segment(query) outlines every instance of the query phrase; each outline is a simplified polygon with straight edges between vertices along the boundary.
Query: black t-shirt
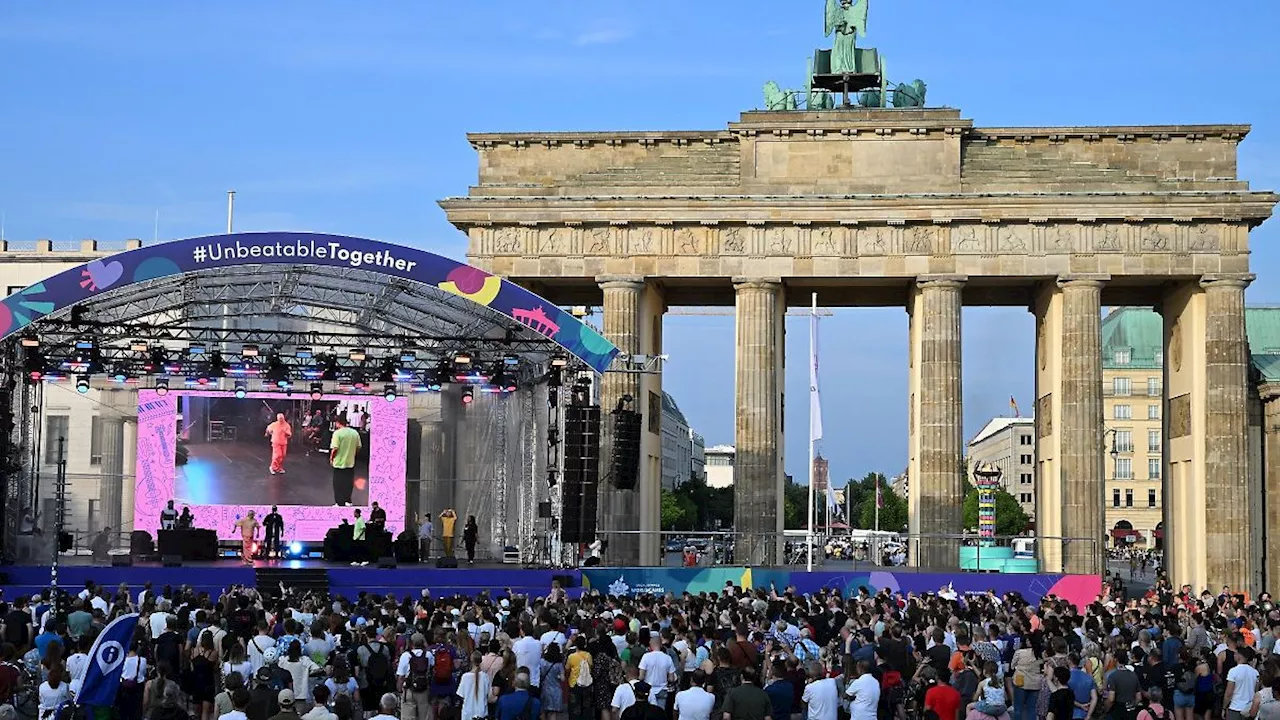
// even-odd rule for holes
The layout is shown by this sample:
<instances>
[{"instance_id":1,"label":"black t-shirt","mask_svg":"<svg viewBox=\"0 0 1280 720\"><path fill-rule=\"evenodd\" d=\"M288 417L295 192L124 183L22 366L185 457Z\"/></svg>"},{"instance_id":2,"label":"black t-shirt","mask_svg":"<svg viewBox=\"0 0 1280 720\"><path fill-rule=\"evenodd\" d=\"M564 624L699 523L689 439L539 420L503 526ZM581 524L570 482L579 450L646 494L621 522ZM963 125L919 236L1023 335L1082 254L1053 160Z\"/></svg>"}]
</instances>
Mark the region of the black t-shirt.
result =
<instances>
[{"instance_id":1,"label":"black t-shirt","mask_svg":"<svg viewBox=\"0 0 1280 720\"><path fill-rule=\"evenodd\" d=\"M1072 720L1074 709L1074 695L1070 688L1064 687L1050 693L1048 705L1048 712L1052 714L1053 720Z\"/></svg>"},{"instance_id":2,"label":"black t-shirt","mask_svg":"<svg viewBox=\"0 0 1280 720\"><path fill-rule=\"evenodd\" d=\"M636 703L627 708L621 715L620 720L666 720L666 716L664 711L657 706L647 703Z\"/></svg>"},{"instance_id":3,"label":"black t-shirt","mask_svg":"<svg viewBox=\"0 0 1280 720\"><path fill-rule=\"evenodd\" d=\"M944 644L937 644L925 651L924 655L927 661L936 671L941 682L947 683L950 682L951 673L950 668L951 652L948 646Z\"/></svg>"},{"instance_id":4,"label":"black t-shirt","mask_svg":"<svg viewBox=\"0 0 1280 720\"><path fill-rule=\"evenodd\" d=\"M12 610L4 616L5 629L4 634L5 641L14 645L18 648L26 646L30 641L28 626L31 624L31 615L23 610Z\"/></svg>"},{"instance_id":5,"label":"black t-shirt","mask_svg":"<svg viewBox=\"0 0 1280 720\"><path fill-rule=\"evenodd\" d=\"M157 663L164 664L168 667L171 673L177 672L180 668L180 661L182 640L178 633L171 631L167 631L155 639L155 656Z\"/></svg>"},{"instance_id":6,"label":"black t-shirt","mask_svg":"<svg viewBox=\"0 0 1280 720\"><path fill-rule=\"evenodd\" d=\"M905 643L895 639L894 638L882 638L875 651L889 667L908 677L913 674L910 670L910 661Z\"/></svg>"},{"instance_id":7,"label":"black t-shirt","mask_svg":"<svg viewBox=\"0 0 1280 720\"><path fill-rule=\"evenodd\" d=\"M733 720L770 720L772 713L772 702L767 693L761 688L751 683L745 683L728 692L721 708L722 713L729 713Z\"/></svg>"},{"instance_id":8,"label":"black t-shirt","mask_svg":"<svg viewBox=\"0 0 1280 720\"><path fill-rule=\"evenodd\" d=\"M1112 672L1106 681L1106 687L1108 691L1115 691L1115 704L1119 706L1134 706L1137 701L1137 694L1139 690L1139 676L1133 671L1125 667L1121 667Z\"/></svg>"},{"instance_id":9,"label":"black t-shirt","mask_svg":"<svg viewBox=\"0 0 1280 720\"><path fill-rule=\"evenodd\" d=\"M1139 689L1143 691L1152 687L1156 687L1165 688L1165 667L1161 662L1154 665L1146 663L1135 668L1139 681Z\"/></svg>"}]
</instances>

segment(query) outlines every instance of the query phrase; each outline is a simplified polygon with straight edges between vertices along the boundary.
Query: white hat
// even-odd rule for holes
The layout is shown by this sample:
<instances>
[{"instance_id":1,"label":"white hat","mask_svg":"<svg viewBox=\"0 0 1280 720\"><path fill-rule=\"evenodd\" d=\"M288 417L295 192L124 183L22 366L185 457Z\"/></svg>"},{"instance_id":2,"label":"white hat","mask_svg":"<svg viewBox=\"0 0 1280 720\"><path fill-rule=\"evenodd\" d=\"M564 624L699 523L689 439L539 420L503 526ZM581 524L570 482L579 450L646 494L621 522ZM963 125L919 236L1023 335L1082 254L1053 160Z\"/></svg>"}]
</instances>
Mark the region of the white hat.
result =
<instances>
[{"instance_id":1,"label":"white hat","mask_svg":"<svg viewBox=\"0 0 1280 720\"><path fill-rule=\"evenodd\" d=\"M505 598L501 599L499 604L501 608L505 609L509 608L510 604L509 600Z\"/></svg>"}]
</instances>

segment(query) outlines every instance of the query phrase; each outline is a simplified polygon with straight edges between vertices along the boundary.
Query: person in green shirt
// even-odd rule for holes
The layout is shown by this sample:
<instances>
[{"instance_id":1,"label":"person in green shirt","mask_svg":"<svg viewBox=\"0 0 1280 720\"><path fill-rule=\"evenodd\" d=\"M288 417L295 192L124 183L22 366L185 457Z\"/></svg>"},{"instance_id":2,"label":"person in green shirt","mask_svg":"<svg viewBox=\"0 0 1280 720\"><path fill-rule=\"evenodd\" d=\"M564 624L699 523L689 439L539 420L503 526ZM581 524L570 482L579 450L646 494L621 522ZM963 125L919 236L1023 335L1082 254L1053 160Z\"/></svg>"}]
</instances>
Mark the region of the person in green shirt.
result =
<instances>
[{"instance_id":1,"label":"person in green shirt","mask_svg":"<svg viewBox=\"0 0 1280 720\"><path fill-rule=\"evenodd\" d=\"M330 454L335 505L345 507L350 506L354 486L355 464L357 454L361 447L360 433L348 426L346 420L340 416L335 423L337 428L332 435Z\"/></svg>"}]
</instances>

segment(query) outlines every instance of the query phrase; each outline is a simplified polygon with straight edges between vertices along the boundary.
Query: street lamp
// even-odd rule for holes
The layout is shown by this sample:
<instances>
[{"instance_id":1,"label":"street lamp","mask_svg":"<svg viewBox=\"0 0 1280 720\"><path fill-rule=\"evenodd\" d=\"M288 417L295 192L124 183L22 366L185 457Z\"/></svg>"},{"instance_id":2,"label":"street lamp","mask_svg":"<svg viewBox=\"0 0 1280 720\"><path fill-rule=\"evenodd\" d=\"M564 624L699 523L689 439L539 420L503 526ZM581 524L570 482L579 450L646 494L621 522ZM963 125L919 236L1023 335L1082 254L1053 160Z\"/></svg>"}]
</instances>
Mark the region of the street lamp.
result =
<instances>
[{"instance_id":1,"label":"street lamp","mask_svg":"<svg viewBox=\"0 0 1280 720\"><path fill-rule=\"evenodd\" d=\"M1111 438L1111 445L1109 453L1113 461L1118 457L1119 451L1116 443L1117 437L1117 430L1115 428L1104 430L1103 437L1104 443L1108 434Z\"/></svg>"}]
</instances>

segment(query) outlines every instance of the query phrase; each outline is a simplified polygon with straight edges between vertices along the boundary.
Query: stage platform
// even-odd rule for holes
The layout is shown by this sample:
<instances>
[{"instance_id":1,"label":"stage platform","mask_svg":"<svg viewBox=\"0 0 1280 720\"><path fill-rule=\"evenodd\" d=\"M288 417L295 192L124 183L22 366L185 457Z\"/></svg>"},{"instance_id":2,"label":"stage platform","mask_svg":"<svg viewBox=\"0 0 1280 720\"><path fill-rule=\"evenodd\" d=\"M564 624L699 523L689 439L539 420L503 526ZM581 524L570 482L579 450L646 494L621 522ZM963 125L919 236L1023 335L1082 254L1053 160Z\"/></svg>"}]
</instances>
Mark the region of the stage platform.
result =
<instances>
[{"instance_id":1,"label":"stage platform","mask_svg":"<svg viewBox=\"0 0 1280 720\"><path fill-rule=\"evenodd\" d=\"M250 567L234 559L167 567L152 562L124 568L66 563L59 570L59 585L79 590L88 579L111 588L125 582L135 591L148 581L155 587L186 585L215 595L232 585L272 588L281 582L293 587L325 587L331 592L351 599L361 592L417 596L425 588L435 597L459 595L474 596L485 590L496 596L512 593L543 597L557 579L573 596L588 591L617 595L714 592L722 590L726 583L755 588L794 586L799 593L810 593L827 587L854 594L862 587L873 593L882 590L917 594L948 589L959 596L990 591L1000 594L1016 592L1034 604L1050 594L1081 606L1093 601L1101 591L1101 576L1091 575L931 572L849 568L844 570L826 568L810 572L787 568L762 569L738 566L559 569L525 567L492 563L463 564L458 569L438 568L431 564L403 564L393 569L373 565L356 567L319 560L294 560L259 562ZM33 594L49 586L48 566L10 566L0 570L6 576L0 583L7 597Z\"/></svg>"}]
</instances>

